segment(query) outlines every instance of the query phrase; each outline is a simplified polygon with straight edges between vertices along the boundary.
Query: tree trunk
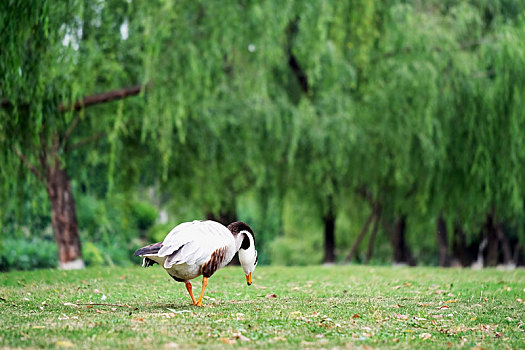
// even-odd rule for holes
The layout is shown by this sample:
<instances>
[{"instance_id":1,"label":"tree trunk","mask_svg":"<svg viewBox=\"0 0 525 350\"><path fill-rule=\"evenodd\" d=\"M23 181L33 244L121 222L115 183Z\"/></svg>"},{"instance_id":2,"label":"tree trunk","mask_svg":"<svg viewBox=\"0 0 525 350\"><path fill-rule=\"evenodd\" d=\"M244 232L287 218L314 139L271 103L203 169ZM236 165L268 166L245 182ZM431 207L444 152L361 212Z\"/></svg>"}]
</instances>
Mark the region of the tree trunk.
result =
<instances>
[{"instance_id":1,"label":"tree trunk","mask_svg":"<svg viewBox=\"0 0 525 350\"><path fill-rule=\"evenodd\" d=\"M330 200L328 213L323 217L324 229L324 254L323 263L328 264L335 263L335 224L336 218L334 212L333 205Z\"/></svg>"},{"instance_id":2,"label":"tree trunk","mask_svg":"<svg viewBox=\"0 0 525 350\"><path fill-rule=\"evenodd\" d=\"M439 266L444 267L449 267L451 264L451 258L449 252L448 237L446 223L441 213L437 220L436 235L436 239L438 244L439 254Z\"/></svg>"},{"instance_id":3,"label":"tree trunk","mask_svg":"<svg viewBox=\"0 0 525 350\"><path fill-rule=\"evenodd\" d=\"M220 223L226 226L233 222L237 221L237 214L232 210L221 210L217 215L211 212L207 214L207 218L208 220L212 220Z\"/></svg>"},{"instance_id":4,"label":"tree trunk","mask_svg":"<svg viewBox=\"0 0 525 350\"><path fill-rule=\"evenodd\" d=\"M393 259L394 264L398 264L402 265L407 264L411 266L415 265L412 255L409 248L406 243L405 237L406 229L406 216L402 216L397 218L393 226L394 227L389 227L388 231L390 231L390 238L393 249Z\"/></svg>"},{"instance_id":5,"label":"tree trunk","mask_svg":"<svg viewBox=\"0 0 525 350\"><path fill-rule=\"evenodd\" d=\"M462 228L457 225L454 228L454 236L452 246L453 251L455 256L463 267L466 267L471 265L473 261L473 256L470 250L467 246L465 233L463 232Z\"/></svg>"},{"instance_id":6,"label":"tree trunk","mask_svg":"<svg viewBox=\"0 0 525 350\"><path fill-rule=\"evenodd\" d=\"M512 252L511 250L509 241L507 237L504 232L502 225L497 225L497 230L498 240L500 241L503 255L503 264L508 265L513 263L513 259Z\"/></svg>"},{"instance_id":7,"label":"tree trunk","mask_svg":"<svg viewBox=\"0 0 525 350\"><path fill-rule=\"evenodd\" d=\"M52 217L52 224L55 234L55 238L58 246L59 264L59 268L66 269L79 269L84 267L84 263L82 259L81 245L78 230L75 204L72 192L70 180L65 170L61 168L59 162L55 162L55 166L48 166L46 170L46 175L45 179L47 192L51 203Z\"/></svg>"},{"instance_id":8,"label":"tree trunk","mask_svg":"<svg viewBox=\"0 0 525 350\"><path fill-rule=\"evenodd\" d=\"M485 254L484 259L484 266L488 267L488 266L492 267L497 265L499 252L498 247L498 234L494 216L493 214L489 214L486 221L485 228L485 237L487 240L487 245Z\"/></svg>"},{"instance_id":9,"label":"tree trunk","mask_svg":"<svg viewBox=\"0 0 525 350\"><path fill-rule=\"evenodd\" d=\"M514 246L513 261L514 265L519 266L520 266L521 262L520 261L520 252L522 247L519 243Z\"/></svg>"},{"instance_id":10,"label":"tree trunk","mask_svg":"<svg viewBox=\"0 0 525 350\"><path fill-rule=\"evenodd\" d=\"M353 258L356 252L359 245L364 237L368 231L368 229L375 215L375 211L373 209L366 221L360 233L356 239L350 250L348 254L344 259L344 263L346 263L350 262Z\"/></svg>"}]
</instances>

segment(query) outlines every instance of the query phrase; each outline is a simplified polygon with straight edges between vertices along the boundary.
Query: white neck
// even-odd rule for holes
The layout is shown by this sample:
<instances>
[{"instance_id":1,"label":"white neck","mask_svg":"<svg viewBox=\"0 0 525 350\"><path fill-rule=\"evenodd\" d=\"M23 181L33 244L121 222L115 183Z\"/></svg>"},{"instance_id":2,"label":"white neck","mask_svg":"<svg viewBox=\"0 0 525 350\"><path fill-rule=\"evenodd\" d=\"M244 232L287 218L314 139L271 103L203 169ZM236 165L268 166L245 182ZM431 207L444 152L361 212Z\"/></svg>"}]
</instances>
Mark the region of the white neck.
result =
<instances>
[{"instance_id":1,"label":"white neck","mask_svg":"<svg viewBox=\"0 0 525 350\"><path fill-rule=\"evenodd\" d=\"M240 241L238 251L239 261L246 275L254 270L256 263L257 255L254 244L254 240L252 234L246 231L241 231L238 235L243 237ZM249 247L246 249L240 249L245 235L249 239L250 243Z\"/></svg>"},{"instance_id":2,"label":"white neck","mask_svg":"<svg viewBox=\"0 0 525 350\"><path fill-rule=\"evenodd\" d=\"M236 251L238 252L241 246L244 239L246 233L249 236L251 236L248 231L244 231L243 229L243 231L239 232L235 238L235 243ZM251 242L253 242L252 240Z\"/></svg>"}]
</instances>

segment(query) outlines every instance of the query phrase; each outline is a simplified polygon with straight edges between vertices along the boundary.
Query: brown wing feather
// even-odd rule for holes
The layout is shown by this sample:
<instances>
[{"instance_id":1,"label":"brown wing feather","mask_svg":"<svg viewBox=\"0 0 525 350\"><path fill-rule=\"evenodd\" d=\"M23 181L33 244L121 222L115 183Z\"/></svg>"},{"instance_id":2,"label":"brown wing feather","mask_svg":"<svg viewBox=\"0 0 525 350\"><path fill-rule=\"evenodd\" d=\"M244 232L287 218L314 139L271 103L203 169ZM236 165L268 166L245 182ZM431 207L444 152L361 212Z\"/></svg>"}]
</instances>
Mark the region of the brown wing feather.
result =
<instances>
[{"instance_id":1,"label":"brown wing feather","mask_svg":"<svg viewBox=\"0 0 525 350\"><path fill-rule=\"evenodd\" d=\"M226 247L225 247L215 250L212 254L210 260L204 263L201 268L201 272L203 276L208 278L216 272L224 261L225 261L226 257Z\"/></svg>"}]
</instances>

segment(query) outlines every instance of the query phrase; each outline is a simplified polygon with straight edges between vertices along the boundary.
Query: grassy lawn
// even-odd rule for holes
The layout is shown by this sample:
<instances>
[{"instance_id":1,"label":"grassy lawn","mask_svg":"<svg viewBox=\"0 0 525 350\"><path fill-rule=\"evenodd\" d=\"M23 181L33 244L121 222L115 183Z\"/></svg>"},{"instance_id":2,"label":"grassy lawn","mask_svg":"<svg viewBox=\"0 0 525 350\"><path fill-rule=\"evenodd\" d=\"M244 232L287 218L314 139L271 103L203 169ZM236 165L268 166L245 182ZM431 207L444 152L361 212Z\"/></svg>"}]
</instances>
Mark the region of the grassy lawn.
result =
<instances>
[{"instance_id":1,"label":"grassy lawn","mask_svg":"<svg viewBox=\"0 0 525 350\"><path fill-rule=\"evenodd\" d=\"M191 306L184 284L174 282L159 266L147 268L92 268L81 271L42 270L31 272L0 273L0 347L15 348L63 347L68 348L219 348L227 347L260 348L353 348L385 347L392 348L525 348L525 270L505 271L489 270L477 271L457 269L373 267L353 266L317 267L259 267L255 272L253 286L247 286L241 268L223 268L210 279L203 308ZM201 280L194 280L194 291L198 296Z\"/></svg>"}]
</instances>

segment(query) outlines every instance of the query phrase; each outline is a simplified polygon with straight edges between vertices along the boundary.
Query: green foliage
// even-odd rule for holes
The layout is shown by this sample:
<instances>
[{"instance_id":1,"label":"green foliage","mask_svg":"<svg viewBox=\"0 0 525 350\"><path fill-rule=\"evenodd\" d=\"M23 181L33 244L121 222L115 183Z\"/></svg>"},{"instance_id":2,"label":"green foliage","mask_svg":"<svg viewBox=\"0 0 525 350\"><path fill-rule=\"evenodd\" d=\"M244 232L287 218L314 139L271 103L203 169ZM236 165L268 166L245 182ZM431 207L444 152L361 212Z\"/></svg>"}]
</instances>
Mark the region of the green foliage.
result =
<instances>
[{"instance_id":1,"label":"green foliage","mask_svg":"<svg viewBox=\"0 0 525 350\"><path fill-rule=\"evenodd\" d=\"M137 227L141 230L146 230L152 226L156 220L158 216L158 211L156 207L146 202L135 201L131 205L131 215L135 218Z\"/></svg>"},{"instance_id":2,"label":"green foliage","mask_svg":"<svg viewBox=\"0 0 525 350\"><path fill-rule=\"evenodd\" d=\"M83 245L83 247L82 254L84 259L87 266L101 266L103 265L105 261L101 252L99 248L93 243L89 241Z\"/></svg>"},{"instance_id":3,"label":"green foliage","mask_svg":"<svg viewBox=\"0 0 525 350\"><path fill-rule=\"evenodd\" d=\"M177 225L176 224L166 223L162 224L157 224L149 228L146 235L147 241L150 243L158 242L162 242L166 236L171 230L173 228Z\"/></svg>"},{"instance_id":4,"label":"green foliage","mask_svg":"<svg viewBox=\"0 0 525 350\"><path fill-rule=\"evenodd\" d=\"M14 238L7 238L3 237L0 246L0 271L7 271L12 269L23 270L31 270L41 268L53 268L57 266L57 248L56 243L51 240L34 237L32 239Z\"/></svg>"},{"instance_id":5,"label":"green foliage","mask_svg":"<svg viewBox=\"0 0 525 350\"><path fill-rule=\"evenodd\" d=\"M109 243L99 242L96 243L88 242L87 246L83 248L83 256L87 265L90 266L130 266L132 263L136 262L133 257L134 251L138 248L138 244L135 242L128 242L117 236L116 238Z\"/></svg>"},{"instance_id":6,"label":"green foliage","mask_svg":"<svg viewBox=\"0 0 525 350\"><path fill-rule=\"evenodd\" d=\"M113 196L104 200L89 195L79 196L78 205L78 220L81 231L87 238L96 242L102 242L109 245L114 235L124 240L138 236L139 232L139 228L135 214L131 209L130 201L125 196L121 195Z\"/></svg>"},{"instance_id":7,"label":"green foliage","mask_svg":"<svg viewBox=\"0 0 525 350\"><path fill-rule=\"evenodd\" d=\"M301 266L319 264L322 260L322 246L318 235L314 240L318 242L313 242L303 237L299 239L290 237L278 237L269 244L268 251L271 263L279 265L297 265Z\"/></svg>"},{"instance_id":8,"label":"green foliage","mask_svg":"<svg viewBox=\"0 0 525 350\"><path fill-rule=\"evenodd\" d=\"M525 147L524 68L525 64L525 2L517 0L341 1L248 1L234 2L89 0L82 2L3 2L0 6L1 39L0 82L0 187L2 231L14 238L20 226L39 233L49 226L49 206L43 186L21 159L45 174L46 162L65 167L73 182L80 232L89 243L83 247L91 264L111 263L133 247L135 238L147 231L147 240L160 241L171 227L155 224L157 208L139 200L144 188L153 189L162 208L167 208L172 223L228 212L250 222L256 230L262 261L301 264L319 261L321 218L328 212L337 213L338 256L343 256L356 237L373 204L380 204L383 212L376 246L379 261L385 261L387 236L382 226L401 216L408 216L408 239L418 260L426 264L435 262L434 221L441 212L449 226L464 228L469 242L479 240L480 227L488 214L493 214L511 240L524 243ZM77 112L60 110L82 97L140 83L147 86L140 97L91 107ZM368 241L362 241L359 258Z\"/></svg>"}]
</instances>

